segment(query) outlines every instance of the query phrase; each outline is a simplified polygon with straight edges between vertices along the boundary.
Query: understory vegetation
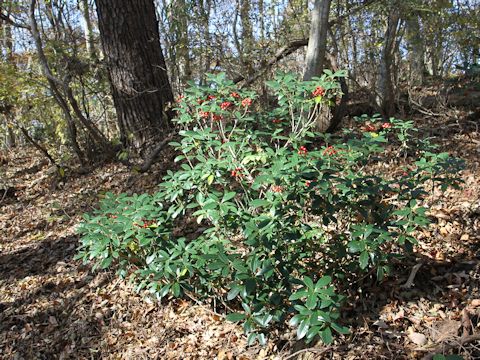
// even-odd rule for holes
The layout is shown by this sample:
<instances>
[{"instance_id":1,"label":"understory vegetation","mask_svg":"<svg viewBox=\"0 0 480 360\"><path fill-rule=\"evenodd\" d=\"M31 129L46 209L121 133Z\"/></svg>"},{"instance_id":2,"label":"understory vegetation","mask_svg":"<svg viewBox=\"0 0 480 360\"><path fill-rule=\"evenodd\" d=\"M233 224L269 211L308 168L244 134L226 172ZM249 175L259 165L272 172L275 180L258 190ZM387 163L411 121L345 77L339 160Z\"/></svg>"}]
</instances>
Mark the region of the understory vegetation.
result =
<instances>
[{"instance_id":1,"label":"understory vegetation","mask_svg":"<svg viewBox=\"0 0 480 360\"><path fill-rule=\"evenodd\" d=\"M191 85L177 100L175 124L180 128L178 140L169 144L179 155L175 158L176 168L168 171L156 193L129 196L106 193L98 210L86 216L79 230L82 236L79 258L103 268L115 267L121 277L128 277L137 284L137 291L146 289L156 298L185 296L202 300L213 299L223 304L228 320L242 323L249 343L265 343L270 328L288 325L296 327L297 338L309 342L319 336L324 343L330 344L335 333L346 334L349 330L339 320L345 293L350 284L366 274L374 273L379 282L390 274L392 258L400 258L417 243L414 234L429 224L423 199L430 192L460 185L459 171L463 162L437 150L428 139L418 139L413 122L391 118L387 122L378 116L363 116L355 119L362 124L355 129L345 129L337 136L315 132L316 124L341 93L338 80L346 74L326 71L322 77L300 82L293 74L280 74L266 84L277 97L270 109L258 104L256 92L240 90L222 74L209 76L209 84L204 86ZM396 172L382 173L381 164L396 164ZM389 146L397 149L394 153L385 151Z\"/></svg>"}]
</instances>

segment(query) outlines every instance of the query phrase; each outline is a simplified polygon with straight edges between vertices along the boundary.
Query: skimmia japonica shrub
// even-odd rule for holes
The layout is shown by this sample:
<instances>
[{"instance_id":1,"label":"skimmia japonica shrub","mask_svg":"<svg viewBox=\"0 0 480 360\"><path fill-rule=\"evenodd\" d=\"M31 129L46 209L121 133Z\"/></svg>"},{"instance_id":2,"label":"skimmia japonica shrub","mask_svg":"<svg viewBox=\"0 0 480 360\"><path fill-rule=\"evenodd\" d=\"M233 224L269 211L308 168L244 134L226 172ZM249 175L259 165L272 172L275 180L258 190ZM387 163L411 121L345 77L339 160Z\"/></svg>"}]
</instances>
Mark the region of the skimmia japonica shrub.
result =
<instances>
[{"instance_id":1,"label":"skimmia japonica shrub","mask_svg":"<svg viewBox=\"0 0 480 360\"><path fill-rule=\"evenodd\" d=\"M336 79L344 73L326 74L309 82L300 82L291 74L279 75L267 84L277 97L276 106L268 110L259 105L255 92L238 89L222 75L210 77L211 84L206 87L192 85L177 101L177 118L180 140L170 144L178 153L179 170L168 171L156 194L131 196L107 194L95 214L86 216L79 230L83 237L78 257L104 268L115 266L121 276L132 278L138 285L159 298L192 294L197 298L217 298L230 310L227 319L242 322L250 344L257 340L263 343L270 327L288 323L296 328L298 337L309 341L318 336L326 343L332 342L332 331L343 334L349 332L339 322L342 291L351 279L373 270L380 280L389 272L389 257L415 245L414 231L429 224L421 202L433 186L447 187L458 183L457 174L460 164L445 153L436 153L427 141L415 141L415 130L411 122L363 117L357 120L364 123L358 130L347 130L338 139L314 133L316 117L335 100L340 88ZM394 169L385 172L385 163Z\"/></svg>"}]
</instances>

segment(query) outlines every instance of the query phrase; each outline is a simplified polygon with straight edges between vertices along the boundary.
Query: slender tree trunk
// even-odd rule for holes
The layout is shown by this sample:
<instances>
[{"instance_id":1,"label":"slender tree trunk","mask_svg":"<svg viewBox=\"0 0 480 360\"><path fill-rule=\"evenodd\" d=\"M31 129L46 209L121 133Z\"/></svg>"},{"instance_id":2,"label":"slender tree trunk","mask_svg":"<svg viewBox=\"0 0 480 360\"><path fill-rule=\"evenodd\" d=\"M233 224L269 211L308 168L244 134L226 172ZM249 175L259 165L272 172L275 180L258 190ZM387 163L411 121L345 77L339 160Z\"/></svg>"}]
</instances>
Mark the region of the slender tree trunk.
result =
<instances>
[{"instance_id":1,"label":"slender tree trunk","mask_svg":"<svg viewBox=\"0 0 480 360\"><path fill-rule=\"evenodd\" d=\"M45 156L51 163L53 165L59 170L60 168L53 158L48 152L47 149L42 146L29 135L27 130L23 127L19 126L20 131L21 131L28 142L29 142Z\"/></svg>"},{"instance_id":2,"label":"slender tree trunk","mask_svg":"<svg viewBox=\"0 0 480 360\"><path fill-rule=\"evenodd\" d=\"M380 108L384 117L389 117L393 115L395 111L395 106L394 87L392 73L394 58L394 52L396 41L397 31L400 19L398 8L394 5L392 5L389 13L380 62L376 93L377 93L377 104Z\"/></svg>"},{"instance_id":3,"label":"slender tree trunk","mask_svg":"<svg viewBox=\"0 0 480 360\"><path fill-rule=\"evenodd\" d=\"M3 23L4 31L4 45L6 56L7 62L15 66L13 60L13 39L12 28L10 24ZM13 114L12 112L14 107L12 103L11 109L5 114L6 138L6 144L8 148L14 148L16 145L16 138L15 133L12 126L13 122Z\"/></svg>"},{"instance_id":4,"label":"slender tree trunk","mask_svg":"<svg viewBox=\"0 0 480 360\"><path fill-rule=\"evenodd\" d=\"M425 68L424 59L424 44L420 27L419 18L418 14L415 13L406 19L406 24L408 49L409 71L409 75L410 85L415 86L419 86L423 84L423 76Z\"/></svg>"},{"instance_id":5,"label":"slender tree trunk","mask_svg":"<svg viewBox=\"0 0 480 360\"><path fill-rule=\"evenodd\" d=\"M258 0L259 23L260 29L260 38L262 42L262 46L265 39L265 17L264 0Z\"/></svg>"},{"instance_id":6,"label":"slender tree trunk","mask_svg":"<svg viewBox=\"0 0 480 360\"><path fill-rule=\"evenodd\" d=\"M306 65L303 80L309 80L315 76L320 76L323 71L325 60L326 45L328 30L328 23L331 1L332 0L315 0L314 7L312 14L312 19L306 57Z\"/></svg>"},{"instance_id":7,"label":"slender tree trunk","mask_svg":"<svg viewBox=\"0 0 480 360\"><path fill-rule=\"evenodd\" d=\"M42 43L35 15L36 0L31 0L29 11L30 29L35 45L42 71L46 78L53 95L56 101L62 110L64 114L67 124L67 133L73 149L81 165L84 165L85 161L83 152L82 152L77 140L77 131L75 123L70 111L67 100L63 96L59 87L65 86L65 84L54 76L49 66L48 61L44 52Z\"/></svg>"},{"instance_id":8,"label":"slender tree trunk","mask_svg":"<svg viewBox=\"0 0 480 360\"><path fill-rule=\"evenodd\" d=\"M100 34L108 69L121 137L123 144L142 154L155 146L166 134L169 127L172 114L167 108L169 103L173 103L173 96L160 43L157 19L153 0L139 0L135 1L123 0L96 0Z\"/></svg>"},{"instance_id":9,"label":"slender tree trunk","mask_svg":"<svg viewBox=\"0 0 480 360\"><path fill-rule=\"evenodd\" d=\"M212 5L211 0L198 0L198 15L201 19L202 28L204 41L202 42L201 55L201 62L203 71L200 75L200 84L203 85L206 83L206 74L210 72L211 67L212 53L212 37L210 31L210 14Z\"/></svg>"},{"instance_id":10,"label":"slender tree trunk","mask_svg":"<svg viewBox=\"0 0 480 360\"><path fill-rule=\"evenodd\" d=\"M87 54L89 55L90 59L95 60L97 59L97 55L95 46L92 22L90 18L90 11L89 7L88 0L79 0L79 5L82 13L83 19L82 24L85 36Z\"/></svg>"},{"instance_id":11,"label":"slender tree trunk","mask_svg":"<svg viewBox=\"0 0 480 360\"><path fill-rule=\"evenodd\" d=\"M240 0L240 15L242 30L242 43L243 65L249 78L253 73L254 69L253 62L253 51L254 43L253 32L253 28L252 23L250 17L250 0Z\"/></svg>"},{"instance_id":12,"label":"slender tree trunk","mask_svg":"<svg viewBox=\"0 0 480 360\"><path fill-rule=\"evenodd\" d=\"M181 61L180 64L180 72L179 76L182 84L185 85L188 80L190 80L192 72L190 61L189 47L190 49L188 30L188 17L187 6L185 0L176 0L176 6L178 19L176 19L177 24L177 32L178 36L177 49L178 54Z\"/></svg>"}]
</instances>

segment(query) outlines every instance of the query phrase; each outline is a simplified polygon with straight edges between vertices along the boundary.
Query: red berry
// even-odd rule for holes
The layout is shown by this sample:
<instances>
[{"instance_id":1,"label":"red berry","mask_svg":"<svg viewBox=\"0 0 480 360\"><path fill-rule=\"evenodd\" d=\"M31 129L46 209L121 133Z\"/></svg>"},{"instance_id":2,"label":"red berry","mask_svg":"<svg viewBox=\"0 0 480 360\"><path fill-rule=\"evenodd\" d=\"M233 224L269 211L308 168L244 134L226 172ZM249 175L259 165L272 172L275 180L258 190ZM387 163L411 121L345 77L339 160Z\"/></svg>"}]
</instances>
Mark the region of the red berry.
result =
<instances>
[{"instance_id":1,"label":"red berry","mask_svg":"<svg viewBox=\"0 0 480 360\"><path fill-rule=\"evenodd\" d=\"M323 154L325 155L332 156L330 155L335 155L337 152L333 146L329 146L324 150Z\"/></svg>"},{"instance_id":2,"label":"red berry","mask_svg":"<svg viewBox=\"0 0 480 360\"><path fill-rule=\"evenodd\" d=\"M325 89L323 87L319 86L317 86L315 90L312 93L312 94L314 97L323 96L325 95Z\"/></svg>"},{"instance_id":3,"label":"red berry","mask_svg":"<svg viewBox=\"0 0 480 360\"><path fill-rule=\"evenodd\" d=\"M242 100L242 103L241 101L242 106L247 107L251 105L252 103L252 99L250 98L246 98Z\"/></svg>"},{"instance_id":4,"label":"red berry","mask_svg":"<svg viewBox=\"0 0 480 360\"><path fill-rule=\"evenodd\" d=\"M304 146L300 146L298 152L299 155L306 155L308 152L307 148Z\"/></svg>"},{"instance_id":5,"label":"red berry","mask_svg":"<svg viewBox=\"0 0 480 360\"><path fill-rule=\"evenodd\" d=\"M230 108L233 104L230 102L227 101L222 103L221 104L220 106L222 110L226 110Z\"/></svg>"},{"instance_id":6,"label":"red berry","mask_svg":"<svg viewBox=\"0 0 480 360\"><path fill-rule=\"evenodd\" d=\"M209 117L210 115L210 113L208 112L203 111L199 111L199 115L200 117L205 119Z\"/></svg>"}]
</instances>

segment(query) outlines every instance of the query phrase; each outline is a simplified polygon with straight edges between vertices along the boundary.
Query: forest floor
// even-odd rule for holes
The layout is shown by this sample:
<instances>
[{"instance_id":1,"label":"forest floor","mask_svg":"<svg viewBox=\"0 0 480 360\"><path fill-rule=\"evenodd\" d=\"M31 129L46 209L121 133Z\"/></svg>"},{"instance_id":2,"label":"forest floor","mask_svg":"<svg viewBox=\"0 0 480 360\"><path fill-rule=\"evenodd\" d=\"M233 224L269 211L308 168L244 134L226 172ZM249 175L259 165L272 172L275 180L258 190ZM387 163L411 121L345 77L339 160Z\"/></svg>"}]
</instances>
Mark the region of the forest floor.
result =
<instances>
[{"instance_id":1,"label":"forest floor","mask_svg":"<svg viewBox=\"0 0 480 360\"><path fill-rule=\"evenodd\" d=\"M114 273L103 271L92 272L91 268L74 259L79 240L74 231L83 213L93 210L104 192L152 192L160 179L162 164L149 174L132 176L128 168L118 164L105 165L86 175L70 176L66 182L53 184L48 163L32 148L21 148L8 153L8 165L4 165L8 182L15 190L15 197L8 193L0 203L0 358L5 359L248 359L290 359L295 351L304 359L413 359L449 349L467 358L480 359L480 341L473 341L471 335L480 333L480 122L462 117L437 119L433 115L417 119L417 124L426 134L435 136L440 149L466 160L466 169L460 174L465 182L462 190L450 190L429 208L432 224L420 237L414 254L395 267L394 273L381 284L368 276L360 281L344 311L342 323L351 328L351 335L337 338L331 346L310 344L311 348L295 340L293 330L273 335L266 347L248 346L239 326L225 321L212 307L185 300L176 300L154 303L134 292L133 286L117 278ZM414 268L418 270L411 288L402 287Z\"/></svg>"}]
</instances>

